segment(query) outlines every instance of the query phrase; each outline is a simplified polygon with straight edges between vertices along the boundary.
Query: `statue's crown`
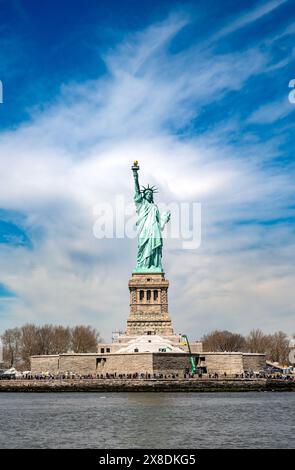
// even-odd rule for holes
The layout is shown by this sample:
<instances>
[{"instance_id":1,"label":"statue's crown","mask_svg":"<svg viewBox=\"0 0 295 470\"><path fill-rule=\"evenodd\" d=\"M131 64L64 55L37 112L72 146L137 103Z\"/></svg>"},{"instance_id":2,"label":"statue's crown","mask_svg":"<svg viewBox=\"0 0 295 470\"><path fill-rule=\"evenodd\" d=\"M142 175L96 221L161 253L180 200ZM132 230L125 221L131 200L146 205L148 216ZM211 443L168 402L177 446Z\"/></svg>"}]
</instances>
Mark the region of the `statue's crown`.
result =
<instances>
[{"instance_id":1,"label":"statue's crown","mask_svg":"<svg viewBox=\"0 0 295 470\"><path fill-rule=\"evenodd\" d=\"M142 186L141 193L145 194L145 192L150 191L153 193L157 193L158 191L156 187L155 186L151 186L150 188L149 184L147 187Z\"/></svg>"}]
</instances>

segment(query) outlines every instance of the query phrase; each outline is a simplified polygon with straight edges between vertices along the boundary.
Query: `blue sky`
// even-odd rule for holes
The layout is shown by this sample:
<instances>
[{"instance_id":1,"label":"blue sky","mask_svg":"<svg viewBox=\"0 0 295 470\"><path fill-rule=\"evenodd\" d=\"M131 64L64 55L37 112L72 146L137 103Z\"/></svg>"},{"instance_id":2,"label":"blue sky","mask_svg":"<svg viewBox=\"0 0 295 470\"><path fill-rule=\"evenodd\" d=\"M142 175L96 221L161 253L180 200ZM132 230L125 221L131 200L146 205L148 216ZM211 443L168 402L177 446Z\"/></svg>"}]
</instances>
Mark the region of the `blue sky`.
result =
<instances>
[{"instance_id":1,"label":"blue sky","mask_svg":"<svg viewBox=\"0 0 295 470\"><path fill-rule=\"evenodd\" d=\"M116 195L123 195L128 203L132 198L130 163L136 158L140 161L142 182L159 186L158 202L202 202L202 242L199 250L183 250L179 241L166 240L163 262L170 282L170 310L176 331L190 331L195 338L214 328L225 328L245 333L254 327L270 332L280 329L294 333L294 212L294 105L288 101L290 79L295 78L294 2L285 0L235 2L211 0L194 2L76 1L72 2L0 0L0 76L4 92L0 113L0 329L31 321L41 323L87 323L97 327L107 340L113 327L124 328L128 312L127 282L134 263L136 244L134 240L96 240L91 232L94 222L93 207L104 200L114 203Z\"/></svg>"}]
</instances>

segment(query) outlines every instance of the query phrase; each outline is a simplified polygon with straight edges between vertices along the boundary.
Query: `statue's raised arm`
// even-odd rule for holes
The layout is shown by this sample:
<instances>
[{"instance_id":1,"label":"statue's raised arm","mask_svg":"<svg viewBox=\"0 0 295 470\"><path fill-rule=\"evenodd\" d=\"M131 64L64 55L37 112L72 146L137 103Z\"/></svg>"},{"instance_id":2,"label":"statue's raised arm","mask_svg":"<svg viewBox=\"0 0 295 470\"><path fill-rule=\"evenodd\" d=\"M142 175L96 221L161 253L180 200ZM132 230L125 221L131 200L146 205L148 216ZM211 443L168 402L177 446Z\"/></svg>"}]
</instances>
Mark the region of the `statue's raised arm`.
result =
<instances>
[{"instance_id":1,"label":"statue's raised arm","mask_svg":"<svg viewBox=\"0 0 295 470\"><path fill-rule=\"evenodd\" d=\"M138 174L139 169L138 162L139 161L134 161L134 163L132 167L133 174L135 186L135 196L139 196L140 194L140 190Z\"/></svg>"}]
</instances>

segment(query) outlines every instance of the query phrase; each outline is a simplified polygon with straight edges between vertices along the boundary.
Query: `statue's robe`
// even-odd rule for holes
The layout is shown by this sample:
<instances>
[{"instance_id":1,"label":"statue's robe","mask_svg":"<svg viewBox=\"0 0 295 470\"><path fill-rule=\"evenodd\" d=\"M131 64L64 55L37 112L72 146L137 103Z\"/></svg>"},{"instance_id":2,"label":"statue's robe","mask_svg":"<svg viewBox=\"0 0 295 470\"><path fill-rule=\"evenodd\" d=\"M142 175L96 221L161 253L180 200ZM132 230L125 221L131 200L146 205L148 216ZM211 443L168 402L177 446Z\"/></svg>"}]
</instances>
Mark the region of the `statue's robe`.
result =
<instances>
[{"instance_id":1,"label":"statue's robe","mask_svg":"<svg viewBox=\"0 0 295 470\"><path fill-rule=\"evenodd\" d=\"M136 206L137 217L138 241L137 264L135 271L139 271L143 272L146 270L153 271L162 271L161 256L162 258L162 248L163 242L161 232L161 220L159 211L157 206L153 203L148 202L141 194L136 194L134 198Z\"/></svg>"}]
</instances>

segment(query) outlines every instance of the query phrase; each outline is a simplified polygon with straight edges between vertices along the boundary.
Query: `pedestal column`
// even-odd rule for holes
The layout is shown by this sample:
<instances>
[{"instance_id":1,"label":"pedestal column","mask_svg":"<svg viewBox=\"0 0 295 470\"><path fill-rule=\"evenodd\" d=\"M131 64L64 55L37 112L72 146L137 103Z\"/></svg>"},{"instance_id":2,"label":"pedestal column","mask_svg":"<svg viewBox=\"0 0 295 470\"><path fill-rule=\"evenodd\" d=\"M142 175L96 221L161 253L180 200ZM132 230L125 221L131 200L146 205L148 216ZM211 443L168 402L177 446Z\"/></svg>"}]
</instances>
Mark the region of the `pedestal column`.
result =
<instances>
[{"instance_id":1,"label":"pedestal column","mask_svg":"<svg viewBox=\"0 0 295 470\"><path fill-rule=\"evenodd\" d=\"M133 273L131 278L128 283L130 294L130 311L127 323L126 335L132 335L155 334L168 336L173 334L173 330L171 320L168 311L168 292L169 282L165 278L164 273Z\"/></svg>"}]
</instances>

